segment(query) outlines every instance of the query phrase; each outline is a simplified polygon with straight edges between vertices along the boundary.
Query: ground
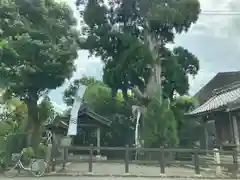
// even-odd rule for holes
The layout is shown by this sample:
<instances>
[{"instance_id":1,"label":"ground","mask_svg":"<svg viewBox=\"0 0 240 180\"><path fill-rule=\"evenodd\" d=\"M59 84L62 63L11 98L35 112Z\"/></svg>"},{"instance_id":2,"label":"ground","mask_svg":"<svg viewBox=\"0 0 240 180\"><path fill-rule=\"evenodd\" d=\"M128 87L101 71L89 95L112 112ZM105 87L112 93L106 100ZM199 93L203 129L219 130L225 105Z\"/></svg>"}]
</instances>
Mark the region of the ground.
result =
<instances>
[{"instance_id":1,"label":"ground","mask_svg":"<svg viewBox=\"0 0 240 180\"><path fill-rule=\"evenodd\" d=\"M177 167L166 167L166 171L165 175L160 177L160 167L154 166L144 166L133 164L130 165L129 170L130 174L125 174L124 169L124 164L116 163L93 163L93 174L88 174L88 167L89 167L88 163L69 163L66 167L66 171L60 171L61 167L58 166L57 171L59 173L52 173L47 177L41 177L45 180L130 180L142 180L161 179L165 180L176 179L176 178L181 180L184 179L192 180L195 179L209 179L215 176L213 172L209 172L204 170L201 171L201 176L196 176L194 169L189 168ZM27 179L32 180L37 178L32 177L31 174L27 174L23 172L19 175L23 177L18 177L15 179L23 180ZM0 175L0 180L5 180L10 179L3 176L4 175ZM229 176L222 176L221 178L227 180ZM24 176L27 175L28 177Z\"/></svg>"},{"instance_id":2,"label":"ground","mask_svg":"<svg viewBox=\"0 0 240 180\"><path fill-rule=\"evenodd\" d=\"M123 163L93 163L93 173L96 175L124 175L125 171L125 168ZM160 175L160 168L161 167L152 165L150 166L131 164L129 167L129 173L132 175L140 176L139 175L146 177L147 176L152 177L156 176L155 177ZM174 167L166 167L165 172L166 170L165 174L168 176L173 176L180 177L178 176L192 177L196 175L195 170L190 168ZM67 172L86 173L88 172L88 163L71 163L71 164L67 166ZM201 174L204 177L210 177L214 176L214 172L210 172L202 171Z\"/></svg>"},{"instance_id":3,"label":"ground","mask_svg":"<svg viewBox=\"0 0 240 180\"><path fill-rule=\"evenodd\" d=\"M42 179L47 180L152 180L156 178L124 178L108 177L45 177ZM29 178L23 177L17 177L13 179L20 180L35 180L39 178L33 177L27 177ZM178 180L193 180L195 179L187 178L181 178ZM2 178L1 176L1 180L9 180L9 178ZM162 180L171 180L168 178L162 178ZM227 180L229 179L225 179L223 180ZM215 180L217 180L216 178Z\"/></svg>"}]
</instances>

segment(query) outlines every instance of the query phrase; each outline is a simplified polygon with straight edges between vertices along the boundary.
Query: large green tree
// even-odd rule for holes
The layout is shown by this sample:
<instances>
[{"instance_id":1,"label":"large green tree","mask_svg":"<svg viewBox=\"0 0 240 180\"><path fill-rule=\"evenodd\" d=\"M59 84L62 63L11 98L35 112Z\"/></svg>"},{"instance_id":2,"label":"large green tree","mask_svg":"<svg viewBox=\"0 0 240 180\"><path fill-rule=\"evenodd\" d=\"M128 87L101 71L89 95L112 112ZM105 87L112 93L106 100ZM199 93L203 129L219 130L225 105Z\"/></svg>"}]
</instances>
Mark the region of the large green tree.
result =
<instances>
[{"instance_id":1,"label":"large green tree","mask_svg":"<svg viewBox=\"0 0 240 180\"><path fill-rule=\"evenodd\" d=\"M40 132L40 123L38 115L37 100L49 90L62 85L66 78L70 78L75 68L73 63L77 56L77 52L78 48L77 43L78 39L76 29L75 31L76 21L74 18L73 13L70 7L64 3L60 3L53 0L4 0L0 0L0 38L7 39L8 43L4 46L1 58L0 71L1 76L8 80L7 93L19 98L24 101L28 109L28 128L32 135L32 140L31 144L35 147L38 147Z\"/></svg>"},{"instance_id":2,"label":"large green tree","mask_svg":"<svg viewBox=\"0 0 240 180\"><path fill-rule=\"evenodd\" d=\"M162 68L165 64L164 61L169 59L169 56L165 56L167 49L165 45L170 42L174 42L175 35L188 30L191 25L197 21L200 8L198 0L184 0L180 1L174 0L161 1L157 0L148 1L142 0L108 0L108 6L100 0L95 0L83 1L79 0L78 4L85 3L86 7L82 14L86 25L86 31L87 38L83 46L93 54L101 57L105 65L103 78L104 82L112 88L114 97L118 89L122 89L125 98L127 98L127 89L135 87L143 91L151 78L160 87L157 91L161 94L159 97L161 103L162 95ZM177 53L173 51L173 56L178 56L179 50ZM176 69L181 74L183 70ZM168 88L172 92L173 88ZM155 87L152 91L156 91ZM180 68L176 66L174 68Z\"/></svg>"},{"instance_id":3,"label":"large green tree","mask_svg":"<svg viewBox=\"0 0 240 180\"><path fill-rule=\"evenodd\" d=\"M165 0L167 1L153 0L149 1L143 0L108 0L106 5L106 1L96 0L90 0L86 1L77 1L81 4L85 3L86 7L82 14L86 27L85 35L87 36L86 42L82 43L82 47L89 50L93 54L101 57L104 63L104 72L103 79L105 83L111 87L113 98L116 94L118 89L122 90L125 99L128 99L127 92L128 89L133 89L135 94L141 99L146 108L145 120L153 123L155 125L146 125L146 134L153 135L152 139L148 141L149 146L153 146L159 143L168 144L172 146L177 144L176 131L176 127L173 113L167 108L170 106L161 106L163 97L173 101L175 93L182 95L187 93L189 87L188 82L188 75L195 75L199 68L198 61L196 57L183 48L179 47L171 50L166 47L166 43L173 43L175 35L188 31L191 25L197 21L200 10L200 5L198 0ZM158 126L159 134L154 133ZM155 109L161 109L161 113L158 111ZM148 138L145 135L144 139Z\"/></svg>"}]
</instances>

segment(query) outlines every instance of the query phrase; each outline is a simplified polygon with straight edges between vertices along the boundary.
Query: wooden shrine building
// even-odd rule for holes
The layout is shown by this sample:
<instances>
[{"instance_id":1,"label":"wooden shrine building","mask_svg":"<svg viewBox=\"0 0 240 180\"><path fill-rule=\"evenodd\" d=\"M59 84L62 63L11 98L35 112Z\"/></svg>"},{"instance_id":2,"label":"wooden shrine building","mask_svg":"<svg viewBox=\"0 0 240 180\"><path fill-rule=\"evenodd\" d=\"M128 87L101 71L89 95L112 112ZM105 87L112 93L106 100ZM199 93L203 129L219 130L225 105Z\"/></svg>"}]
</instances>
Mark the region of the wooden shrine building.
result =
<instances>
[{"instance_id":1,"label":"wooden shrine building","mask_svg":"<svg viewBox=\"0 0 240 180\"><path fill-rule=\"evenodd\" d=\"M239 138L240 139L239 133L240 129L240 71L235 72L229 72L219 73L195 95L199 102L199 106L191 112L186 115L193 117L197 117L197 118L201 117L206 124L209 121L213 120L215 125L215 132L210 132L215 134L215 136L217 143L220 147L229 146L240 146ZM209 132L205 131L206 143L208 142ZM205 148L208 148L207 144Z\"/></svg>"},{"instance_id":2,"label":"wooden shrine building","mask_svg":"<svg viewBox=\"0 0 240 180\"><path fill-rule=\"evenodd\" d=\"M90 109L87 105L87 103L83 103L80 108L78 112L78 116L77 123L78 124L77 129L78 127L77 132L82 134L81 130L82 131L84 132L87 128L95 129L96 135L96 146L99 147L101 146L101 129L109 127L111 125L111 121L107 119L95 112ZM54 121L51 125L47 125L49 126L47 127L59 136L62 136L59 138L62 138L67 135L68 128L68 124L70 117L71 116L57 116ZM97 151L98 155L100 152L101 151ZM73 137L73 141L74 139L76 137ZM58 144L60 143L59 141Z\"/></svg>"}]
</instances>

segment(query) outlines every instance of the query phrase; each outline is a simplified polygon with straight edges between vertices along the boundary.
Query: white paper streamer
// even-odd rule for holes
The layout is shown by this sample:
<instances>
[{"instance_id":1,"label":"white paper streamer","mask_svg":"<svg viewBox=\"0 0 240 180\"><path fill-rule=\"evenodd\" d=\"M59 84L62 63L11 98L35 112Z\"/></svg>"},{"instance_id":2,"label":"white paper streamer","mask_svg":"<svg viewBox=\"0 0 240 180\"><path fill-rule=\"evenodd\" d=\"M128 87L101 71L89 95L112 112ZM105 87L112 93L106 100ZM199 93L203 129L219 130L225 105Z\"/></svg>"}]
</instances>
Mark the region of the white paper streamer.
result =
<instances>
[{"instance_id":1,"label":"white paper streamer","mask_svg":"<svg viewBox=\"0 0 240 180\"><path fill-rule=\"evenodd\" d=\"M141 146L140 141L139 130L140 120L141 114L141 110L139 106L134 106L132 107L134 115L136 112L136 117L135 132L135 145L136 147L140 147Z\"/></svg>"},{"instance_id":2,"label":"white paper streamer","mask_svg":"<svg viewBox=\"0 0 240 180\"><path fill-rule=\"evenodd\" d=\"M71 136L76 136L77 134L78 118L78 112L80 107L82 103L82 98L84 93L86 89L86 86L80 86L76 94L72 108L70 116L69 124L68 129L68 134L66 135Z\"/></svg>"}]
</instances>

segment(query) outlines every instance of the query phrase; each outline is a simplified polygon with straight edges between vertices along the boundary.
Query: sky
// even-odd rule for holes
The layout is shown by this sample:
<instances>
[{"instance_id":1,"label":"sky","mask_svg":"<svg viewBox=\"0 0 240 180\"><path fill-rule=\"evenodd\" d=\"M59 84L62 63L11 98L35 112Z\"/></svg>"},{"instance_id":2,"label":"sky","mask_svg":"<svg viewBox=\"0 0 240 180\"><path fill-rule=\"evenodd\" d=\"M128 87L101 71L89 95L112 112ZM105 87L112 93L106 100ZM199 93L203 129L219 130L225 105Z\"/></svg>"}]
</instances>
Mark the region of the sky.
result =
<instances>
[{"instance_id":1,"label":"sky","mask_svg":"<svg viewBox=\"0 0 240 180\"><path fill-rule=\"evenodd\" d=\"M198 57L200 64L200 70L198 74L195 78L190 78L190 95L194 94L219 72L234 71L240 70L240 0L199 0L200 2L202 11L196 24L192 25L188 32L180 35L176 36L174 45L178 46L182 46ZM79 55L75 62L77 69L73 76L73 79L80 78L84 75L97 77L96 78L101 80L102 74L102 66L101 59L97 57L89 57L88 51L79 51ZM64 89L69 85L69 80L61 87L50 92L50 96L56 108L60 110L65 108L62 98ZM58 0L61 1L65 1L75 10L74 0ZM235 12L233 13L226 13L228 12ZM218 12L211 12L216 11Z\"/></svg>"}]
</instances>

